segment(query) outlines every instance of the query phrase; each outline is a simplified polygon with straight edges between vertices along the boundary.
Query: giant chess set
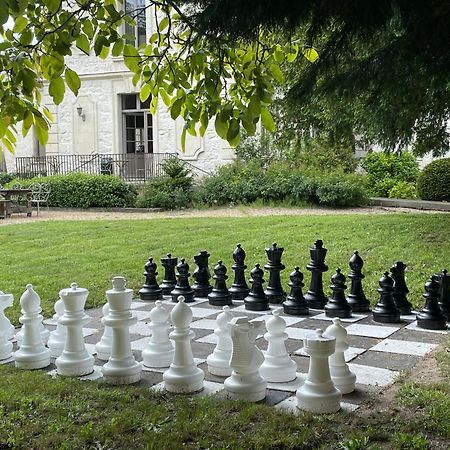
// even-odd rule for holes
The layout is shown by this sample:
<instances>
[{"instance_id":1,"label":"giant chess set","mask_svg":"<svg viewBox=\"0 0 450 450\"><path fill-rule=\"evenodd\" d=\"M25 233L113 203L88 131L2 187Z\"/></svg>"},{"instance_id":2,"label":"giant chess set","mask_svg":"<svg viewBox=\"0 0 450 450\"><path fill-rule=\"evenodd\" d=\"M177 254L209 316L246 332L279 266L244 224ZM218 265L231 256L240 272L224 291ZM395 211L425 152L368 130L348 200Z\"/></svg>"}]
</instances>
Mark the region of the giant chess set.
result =
<instances>
[{"instance_id":1,"label":"giant chess set","mask_svg":"<svg viewBox=\"0 0 450 450\"><path fill-rule=\"evenodd\" d=\"M329 270L325 262L327 250L318 239L310 249L311 262L306 267L311 274L309 288L303 295L303 274L297 266L290 275L289 292L283 290L281 279L283 248L274 243L265 250L268 260L264 267L269 276L265 290L264 270L257 263L250 273L250 287L247 283L244 249L239 243L233 253L233 283L227 287L227 267L219 260L210 276L208 251L201 251L194 257L195 267L191 286L188 261L169 255L160 259L165 272L162 281L158 283L157 265L152 257L145 265L145 281L136 300L124 277L115 277L106 295L107 302L100 310L84 310L89 291L74 284L60 291L52 319L42 320L39 296L29 283L20 299L22 328L15 330L3 311L13 304L13 295L0 292L0 364L14 364L19 370L46 369L51 376L73 377L116 385L140 383L156 390L195 395L209 394L253 402L262 401L280 408L325 413L356 409L370 393L382 389L394 381L400 370L413 367L419 359L433 350L447 331L450 314L450 276L445 269L431 276L424 284L424 307L418 312L411 311L405 275L406 264L397 261L379 280L378 301L372 311L363 289L363 261L356 250L349 260L350 289L346 296L346 278L339 267L331 277L332 296L327 299L323 289L323 274Z\"/></svg>"}]
</instances>

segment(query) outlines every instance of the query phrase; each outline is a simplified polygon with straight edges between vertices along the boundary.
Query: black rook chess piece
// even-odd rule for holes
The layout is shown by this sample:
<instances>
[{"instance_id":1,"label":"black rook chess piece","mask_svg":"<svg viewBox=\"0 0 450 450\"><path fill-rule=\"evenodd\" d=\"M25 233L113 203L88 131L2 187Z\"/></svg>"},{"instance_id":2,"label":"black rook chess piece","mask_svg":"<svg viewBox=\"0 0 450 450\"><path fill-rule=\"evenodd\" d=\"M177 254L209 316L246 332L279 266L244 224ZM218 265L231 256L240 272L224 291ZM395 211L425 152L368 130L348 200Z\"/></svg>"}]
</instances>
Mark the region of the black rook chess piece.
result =
<instances>
[{"instance_id":1,"label":"black rook chess piece","mask_svg":"<svg viewBox=\"0 0 450 450\"><path fill-rule=\"evenodd\" d=\"M232 305L232 297L226 285L226 280L228 279L226 266L221 263L223 262L219 260L218 263L214 269L214 274L213 278L215 282L212 292L208 295L208 299L210 304L215 306L219 306Z\"/></svg>"},{"instance_id":2,"label":"black rook chess piece","mask_svg":"<svg viewBox=\"0 0 450 450\"><path fill-rule=\"evenodd\" d=\"M209 280L211 277L208 265L208 259L210 255L207 251L200 251L194 258L195 263L197 266L193 274L195 281L192 287L195 297L207 297L212 290L212 286L209 284Z\"/></svg>"},{"instance_id":3,"label":"black rook chess piece","mask_svg":"<svg viewBox=\"0 0 450 450\"><path fill-rule=\"evenodd\" d=\"M349 262L350 270L348 277L350 278L351 282L350 292L347 297L347 302L351 307L353 312L366 312L370 311L370 303L363 292L362 281L366 276L362 273L362 269L364 262L357 251L355 251Z\"/></svg>"},{"instance_id":4,"label":"black rook chess piece","mask_svg":"<svg viewBox=\"0 0 450 450\"><path fill-rule=\"evenodd\" d=\"M310 308L317 309L323 309L328 300L323 291L322 273L327 271L329 267L325 264L325 260L327 249L323 247L323 240L316 240L313 247L310 248L311 261L306 267L311 273L311 280L309 289L305 295L305 299L308 301Z\"/></svg>"},{"instance_id":5,"label":"black rook chess piece","mask_svg":"<svg viewBox=\"0 0 450 450\"><path fill-rule=\"evenodd\" d=\"M423 296L425 299L425 306L417 315L417 326L420 328L432 330L443 330L447 329L446 323L446 319L439 306L439 292L440 288L437 275L433 275L425 284L425 292Z\"/></svg>"},{"instance_id":6,"label":"black rook chess piece","mask_svg":"<svg viewBox=\"0 0 450 450\"><path fill-rule=\"evenodd\" d=\"M393 297L393 288L394 280L389 276L389 272L385 272L383 276L379 281L380 288L377 289L380 295L380 299L375 307L372 312L373 320L377 322L388 323L393 323L400 322L400 312L396 306Z\"/></svg>"},{"instance_id":7,"label":"black rook chess piece","mask_svg":"<svg viewBox=\"0 0 450 450\"><path fill-rule=\"evenodd\" d=\"M332 296L324 307L326 316L331 318L335 317L342 318L350 318L352 310L350 306L349 306L345 297L345 290L347 287L345 284L346 280L345 276L341 273L341 269L337 268L335 274L331 278L332 283L331 288L333 292Z\"/></svg>"},{"instance_id":8,"label":"black rook chess piece","mask_svg":"<svg viewBox=\"0 0 450 450\"><path fill-rule=\"evenodd\" d=\"M177 282L175 274L175 268L178 263L178 258L174 257L169 253L166 257L161 258L161 263L164 268L164 278L159 286L162 290L163 295L170 295L171 291L176 287Z\"/></svg>"},{"instance_id":9,"label":"black rook chess piece","mask_svg":"<svg viewBox=\"0 0 450 450\"><path fill-rule=\"evenodd\" d=\"M162 299L162 289L158 285L156 277L158 273L156 272L157 266L153 259L154 258L149 258L148 262L145 265L145 270L144 274L145 278L145 283L139 291L140 298L141 300L150 301L158 300Z\"/></svg>"},{"instance_id":10,"label":"black rook chess piece","mask_svg":"<svg viewBox=\"0 0 450 450\"><path fill-rule=\"evenodd\" d=\"M448 275L448 271L446 269L442 269L440 273L437 275L440 288L439 293L439 299L438 303L442 312L446 318L449 323L450 319L450 275Z\"/></svg>"},{"instance_id":11,"label":"black rook chess piece","mask_svg":"<svg viewBox=\"0 0 450 450\"><path fill-rule=\"evenodd\" d=\"M177 273L176 275L177 279L177 283L171 294L173 302L178 302L178 298L180 295L184 296L186 303L194 301L194 292L189 284L189 275L190 277L189 269L189 265L186 263L184 258L182 258L177 266Z\"/></svg>"},{"instance_id":12,"label":"black rook chess piece","mask_svg":"<svg viewBox=\"0 0 450 450\"><path fill-rule=\"evenodd\" d=\"M233 258L235 262L232 266L234 273L234 280L232 285L229 290L232 295L232 300L243 300L248 294L250 290L245 279L245 270L247 267L244 262L246 255L245 251L242 249L241 244L237 244L236 248L233 253Z\"/></svg>"},{"instance_id":13,"label":"black rook chess piece","mask_svg":"<svg viewBox=\"0 0 450 450\"><path fill-rule=\"evenodd\" d=\"M266 296L263 289L263 285L264 281L263 277L264 273L259 264L256 264L250 273L251 277L250 281L252 286L250 291L248 295L244 300L245 309L253 311L260 311L269 310L269 304Z\"/></svg>"},{"instance_id":14,"label":"black rook chess piece","mask_svg":"<svg viewBox=\"0 0 450 450\"><path fill-rule=\"evenodd\" d=\"M395 303L397 307L400 311L401 315L406 315L411 314L411 309L412 305L407 299L407 294L409 293L409 289L407 287L405 277L405 270L407 266L403 262L399 261L394 263L390 269L391 275L394 281L394 287L393 296Z\"/></svg>"},{"instance_id":15,"label":"black rook chess piece","mask_svg":"<svg viewBox=\"0 0 450 450\"><path fill-rule=\"evenodd\" d=\"M268 261L263 268L269 271L269 281L265 293L270 303L279 304L283 302L286 297L286 293L283 291L280 278L280 272L286 267L281 263L281 259L284 249L283 247L278 247L276 243L273 243L272 246L265 249L268 259Z\"/></svg>"},{"instance_id":16,"label":"black rook chess piece","mask_svg":"<svg viewBox=\"0 0 450 450\"><path fill-rule=\"evenodd\" d=\"M303 295L302 290L304 286L303 279L303 275L300 271L298 265L290 275L290 281L289 285L291 289L289 294L283 304L284 313L291 315L309 315L309 307Z\"/></svg>"}]
</instances>

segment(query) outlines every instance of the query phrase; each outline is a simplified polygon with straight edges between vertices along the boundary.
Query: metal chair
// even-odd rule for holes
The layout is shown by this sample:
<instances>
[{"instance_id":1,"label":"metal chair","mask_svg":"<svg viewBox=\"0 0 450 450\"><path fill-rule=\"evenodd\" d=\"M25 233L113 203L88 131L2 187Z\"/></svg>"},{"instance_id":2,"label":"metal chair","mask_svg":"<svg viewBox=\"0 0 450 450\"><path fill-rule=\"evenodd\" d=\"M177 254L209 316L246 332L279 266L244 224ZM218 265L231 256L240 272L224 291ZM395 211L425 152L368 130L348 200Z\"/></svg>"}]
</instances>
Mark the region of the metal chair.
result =
<instances>
[{"instance_id":1,"label":"metal chair","mask_svg":"<svg viewBox=\"0 0 450 450\"><path fill-rule=\"evenodd\" d=\"M37 216L39 215L40 209L40 205L45 203L48 210L48 199L50 195L51 191L51 186L47 183L34 183L31 187L32 190L31 203L35 203L37 207Z\"/></svg>"}]
</instances>

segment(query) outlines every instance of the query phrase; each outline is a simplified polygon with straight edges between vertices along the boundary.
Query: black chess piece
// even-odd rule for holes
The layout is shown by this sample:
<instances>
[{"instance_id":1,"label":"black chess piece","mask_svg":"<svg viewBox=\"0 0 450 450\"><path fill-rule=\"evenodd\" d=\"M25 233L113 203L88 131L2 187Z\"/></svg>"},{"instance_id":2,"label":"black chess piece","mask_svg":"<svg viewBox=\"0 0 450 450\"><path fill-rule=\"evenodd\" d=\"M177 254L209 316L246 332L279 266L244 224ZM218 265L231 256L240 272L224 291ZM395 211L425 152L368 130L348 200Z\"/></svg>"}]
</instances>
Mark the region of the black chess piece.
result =
<instances>
[{"instance_id":1,"label":"black chess piece","mask_svg":"<svg viewBox=\"0 0 450 450\"><path fill-rule=\"evenodd\" d=\"M231 266L234 272L234 280L229 290L232 295L232 300L243 300L248 294L250 290L247 284L245 277L245 270L247 267L244 262L246 254L243 248L242 250L241 244L237 244L236 248L233 253L233 258L235 263Z\"/></svg>"},{"instance_id":2,"label":"black chess piece","mask_svg":"<svg viewBox=\"0 0 450 450\"><path fill-rule=\"evenodd\" d=\"M400 312L396 306L393 296L393 290L394 280L389 276L389 272L385 272L383 276L379 281L379 288L376 290L380 293L380 298L372 313L374 321L385 323L395 323L400 322Z\"/></svg>"},{"instance_id":3,"label":"black chess piece","mask_svg":"<svg viewBox=\"0 0 450 450\"><path fill-rule=\"evenodd\" d=\"M447 321L450 322L450 275L448 275L448 271L446 269L442 269L440 273L437 274L440 287L439 295L439 299L438 303L442 312L446 318Z\"/></svg>"},{"instance_id":4,"label":"black chess piece","mask_svg":"<svg viewBox=\"0 0 450 450\"><path fill-rule=\"evenodd\" d=\"M303 275L300 271L298 265L290 275L290 280L289 285L291 289L289 294L283 304L284 313L291 315L309 315L309 308L308 304L303 295L302 290L304 286L303 279Z\"/></svg>"},{"instance_id":5,"label":"black chess piece","mask_svg":"<svg viewBox=\"0 0 450 450\"><path fill-rule=\"evenodd\" d=\"M197 266L193 274L195 281L192 286L194 293L194 297L198 298L201 297L208 297L208 294L212 291L212 287L209 282L211 276L208 265L208 259L210 255L207 251L201 251L196 255L194 257L194 261Z\"/></svg>"},{"instance_id":6,"label":"black chess piece","mask_svg":"<svg viewBox=\"0 0 450 450\"><path fill-rule=\"evenodd\" d=\"M175 272L175 268L178 264L178 260L175 256L174 258L169 252L166 257L161 258L161 263L164 268L164 277L160 286L162 290L163 295L169 295L175 287L177 283Z\"/></svg>"},{"instance_id":7,"label":"black chess piece","mask_svg":"<svg viewBox=\"0 0 450 450\"><path fill-rule=\"evenodd\" d=\"M430 279L424 284L425 292L423 295L425 302L424 308L416 315L418 328L433 330L447 330L446 319L439 306L439 294L440 286L438 282L438 278L436 275L432 275Z\"/></svg>"},{"instance_id":8,"label":"black chess piece","mask_svg":"<svg viewBox=\"0 0 450 450\"><path fill-rule=\"evenodd\" d=\"M286 268L281 262L281 257L285 248L279 247L274 242L271 247L265 248L268 260L264 267L269 273L269 281L265 293L270 303L279 304L285 300L286 294L283 290L280 277L280 272Z\"/></svg>"},{"instance_id":9,"label":"black chess piece","mask_svg":"<svg viewBox=\"0 0 450 450\"><path fill-rule=\"evenodd\" d=\"M308 302L310 308L317 309L323 309L328 300L323 291L323 286L322 273L327 271L329 267L325 264L325 260L327 249L323 247L323 240L316 240L313 247L310 248L311 261L306 267L311 273L311 280L309 289L305 295L305 298Z\"/></svg>"},{"instance_id":10,"label":"black chess piece","mask_svg":"<svg viewBox=\"0 0 450 450\"><path fill-rule=\"evenodd\" d=\"M194 292L189 284L189 277L190 275L189 270L189 266L186 262L184 258L181 258L180 263L176 266L177 270L176 278L177 276L177 283L171 294L173 302L178 302L178 298L180 295L184 296L186 303L194 301Z\"/></svg>"},{"instance_id":11,"label":"black chess piece","mask_svg":"<svg viewBox=\"0 0 450 450\"><path fill-rule=\"evenodd\" d=\"M232 296L228 289L226 285L226 280L228 279L226 266L225 266L220 259L214 269L214 274L213 278L215 281L212 291L208 296L209 303L214 306L219 306L232 305Z\"/></svg>"},{"instance_id":12,"label":"black chess piece","mask_svg":"<svg viewBox=\"0 0 450 450\"><path fill-rule=\"evenodd\" d=\"M256 264L250 273L251 278L250 282L252 286L250 291L248 295L244 300L245 309L253 311L262 311L269 310L269 303L263 289L263 285L264 281L263 277L264 273L259 264Z\"/></svg>"},{"instance_id":13,"label":"black chess piece","mask_svg":"<svg viewBox=\"0 0 450 450\"><path fill-rule=\"evenodd\" d=\"M347 302L351 307L353 312L366 312L370 311L370 301L366 297L363 291L362 282L366 275L362 274L362 269L364 262L357 251L355 251L349 262L350 270L348 277L350 278L351 282L350 292L347 297Z\"/></svg>"},{"instance_id":14,"label":"black chess piece","mask_svg":"<svg viewBox=\"0 0 450 450\"><path fill-rule=\"evenodd\" d=\"M331 278L331 288L333 292L332 296L324 307L326 316L331 318L335 317L342 318L348 318L352 317L352 309L348 303L345 297L345 290L347 287L345 284L346 280L345 276L341 273L341 269L337 268L335 274Z\"/></svg>"},{"instance_id":15,"label":"black chess piece","mask_svg":"<svg viewBox=\"0 0 450 450\"><path fill-rule=\"evenodd\" d=\"M145 283L139 291L140 298L141 300L150 301L158 300L162 299L162 290L158 285L156 277L158 274L156 270L157 266L153 259L154 258L149 258L147 263L145 265L145 269L144 273L145 279Z\"/></svg>"},{"instance_id":16,"label":"black chess piece","mask_svg":"<svg viewBox=\"0 0 450 450\"><path fill-rule=\"evenodd\" d=\"M405 275L405 270L407 266L403 262L399 261L394 263L390 269L391 275L394 281L394 287L393 296L395 303L397 307L400 311L401 315L406 315L411 314L412 305L407 299L407 294L410 292L406 284Z\"/></svg>"}]
</instances>

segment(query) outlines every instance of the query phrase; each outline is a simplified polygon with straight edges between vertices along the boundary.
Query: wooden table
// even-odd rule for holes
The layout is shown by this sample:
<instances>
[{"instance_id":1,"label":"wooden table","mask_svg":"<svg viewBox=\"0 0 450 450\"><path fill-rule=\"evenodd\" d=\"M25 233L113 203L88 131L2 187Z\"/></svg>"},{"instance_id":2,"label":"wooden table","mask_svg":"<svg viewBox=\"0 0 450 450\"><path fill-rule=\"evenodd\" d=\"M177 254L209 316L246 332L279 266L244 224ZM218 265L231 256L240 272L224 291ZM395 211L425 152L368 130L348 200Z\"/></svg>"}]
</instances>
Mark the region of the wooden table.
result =
<instances>
[{"instance_id":1,"label":"wooden table","mask_svg":"<svg viewBox=\"0 0 450 450\"><path fill-rule=\"evenodd\" d=\"M28 189L0 189L0 218L5 218L10 217L14 213L26 213L29 218L32 214L32 203L31 205L32 190Z\"/></svg>"}]
</instances>

